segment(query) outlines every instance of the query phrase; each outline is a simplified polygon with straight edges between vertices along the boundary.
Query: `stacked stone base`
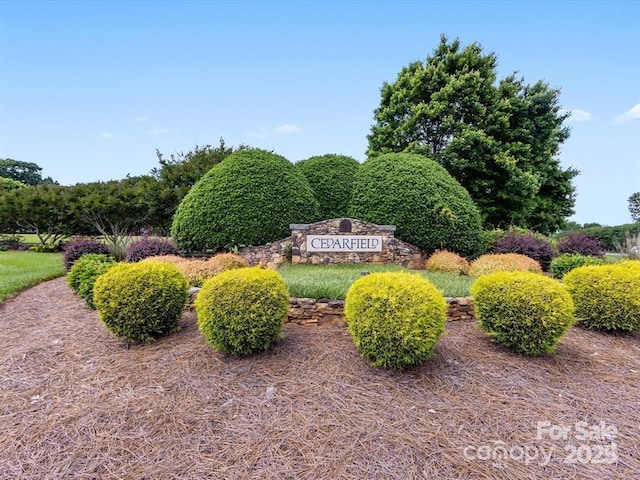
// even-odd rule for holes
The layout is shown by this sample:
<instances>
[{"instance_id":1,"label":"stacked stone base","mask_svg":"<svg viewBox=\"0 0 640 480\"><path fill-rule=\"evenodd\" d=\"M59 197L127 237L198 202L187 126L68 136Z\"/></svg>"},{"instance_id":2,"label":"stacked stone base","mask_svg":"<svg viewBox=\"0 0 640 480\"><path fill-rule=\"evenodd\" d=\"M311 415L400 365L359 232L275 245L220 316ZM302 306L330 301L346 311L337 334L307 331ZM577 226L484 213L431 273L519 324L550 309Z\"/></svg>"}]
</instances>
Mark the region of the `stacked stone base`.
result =
<instances>
[{"instance_id":1,"label":"stacked stone base","mask_svg":"<svg viewBox=\"0 0 640 480\"><path fill-rule=\"evenodd\" d=\"M314 325L318 326L333 325L344 325L344 308L345 302L341 300L302 298L297 298L293 297L289 299L289 313L285 323L293 323L301 325ZM445 297L448 304L447 321L475 321L476 319L472 297L455 298L453 297ZM196 296L200 289L198 288L191 288L187 309L193 310L193 304Z\"/></svg>"},{"instance_id":2,"label":"stacked stone base","mask_svg":"<svg viewBox=\"0 0 640 480\"><path fill-rule=\"evenodd\" d=\"M337 300L302 298L291 298L289 302L289 313L287 322L294 323L301 325L344 325L344 301ZM475 312L473 306L473 299L469 297L457 298L447 297L446 300L448 304L447 321L476 321Z\"/></svg>"}]
</instances>

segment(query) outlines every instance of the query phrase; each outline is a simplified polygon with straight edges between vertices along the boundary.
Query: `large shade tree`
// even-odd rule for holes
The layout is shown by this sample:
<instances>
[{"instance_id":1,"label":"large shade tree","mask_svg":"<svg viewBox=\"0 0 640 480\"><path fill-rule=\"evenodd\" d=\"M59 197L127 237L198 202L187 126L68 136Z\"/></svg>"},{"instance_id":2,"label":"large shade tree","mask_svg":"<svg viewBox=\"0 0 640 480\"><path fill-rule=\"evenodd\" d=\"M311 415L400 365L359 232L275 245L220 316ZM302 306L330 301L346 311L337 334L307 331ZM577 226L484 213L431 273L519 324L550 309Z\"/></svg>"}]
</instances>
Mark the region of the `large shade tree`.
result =
<instances>
[{"instance_id":1,"label":"large shade tree","mask_svg":"<svg viewBox=\"0 0 640 480\"><path fill-rule=\"evenodd\" d=\"M54 243L66 235L70 235L81 229L80 220L72 211L69 206L68 188L56 185L42 184L36 186L17 188L0 195L0 229L9 232L27 232L36 234L42 244Z\"/></svg>"},{"instance_id":2,"label":"large shade tree","mask_svg":"<svg viewBox=\"0 0 640 480\"><path fill-rule=\"evenodd\" d=\"M572 168L563 169L558 159L560 145L569 137L569 129L562 124L568 116L559 106L559 91L541 81L529 86L512 74L498 82L496 72L497 58L493 53L485 54L477 42L463 48L457 39L451 42L443 35L438 46L425 62L414 62L402 69L394 83L384 83L381 92L381 104L375 111L375 122L368 137L369 142L368 155L373 156L391 152L407 152L427 155L441 164L467 189L482 213L485 224L494 226L515 225L547 233L557 230L573 212L575 188L570 181L579 173Z\"/></svg>"},{"instance_id":3,"label":"large shade tree","mask_svg":"<svg viewBox=\"0 0 640 480\"><path fill-rule=\"evenodd\" d=\"M148 192L156 197L154 215L156 224L163 232L167 233L178 205L193 186L212 168L234 152L249 148L241 144L239 147L227 146L221 137L218 146L214 147L210 145L200 146L196 145L193 150L186 153L180 152L171 154L167 157L156 149L156 153L160 166L152 170L151 174L157 181L157 185L146 184L152 190Z\"/></svg>"},{"instance_id":4,"label":"large shade tree","mask_svg":"<svg viewBox=\"0 0 640 480\"><path fill-rule=\"evenodd\" d=\"M640 192L636 192L628 198L628 205L629 211L634 222L640 222Z\"/></svg>"},{"instance_id":5,"label":"large shade tree","mask_svg":"<svg viewBox=\"0 0 640 480\"><path fill-rule=\"evenodd\" d=\"M16 160L9 158L0 158L0 177L9 178L20 182L27 185L49 184L56 183L49 176L43 179L41 174L42 168L36 164L31 162L25 162Z\"/></svg>"}]
</instances>

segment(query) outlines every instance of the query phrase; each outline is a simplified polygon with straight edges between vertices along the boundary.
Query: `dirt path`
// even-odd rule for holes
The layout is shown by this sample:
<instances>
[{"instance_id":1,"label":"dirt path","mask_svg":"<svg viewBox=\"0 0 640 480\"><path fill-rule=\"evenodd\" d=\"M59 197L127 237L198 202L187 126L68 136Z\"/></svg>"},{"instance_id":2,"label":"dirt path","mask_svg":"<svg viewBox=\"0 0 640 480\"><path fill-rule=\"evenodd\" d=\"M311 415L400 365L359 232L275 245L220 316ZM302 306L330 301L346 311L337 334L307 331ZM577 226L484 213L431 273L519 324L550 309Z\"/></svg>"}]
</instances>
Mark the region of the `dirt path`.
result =
<instances>
[{"instance_id":1,"label":"dirt path","mask_svg":"<svg viewBox=\"0 0 640 480\"><path fill-rule=\"evenodd\" d=\"M0 479L265 479L412 479L416 478L469 479L640 479L640 337L616 337L573 328L555 353L543 358L522 358L494 345L470 322L450 322L434 356L423 366L401 373L372 369L361 359L344 328L285 325L285 337L272 351L250 358L237 359L213 352L198 332L193 313L183 316L181 331L150 344L127 348L120 340L114 339L60 278L33 288L0 305ZM505 451L506 459L490 458Z\"/></svg>"}]
</instances>

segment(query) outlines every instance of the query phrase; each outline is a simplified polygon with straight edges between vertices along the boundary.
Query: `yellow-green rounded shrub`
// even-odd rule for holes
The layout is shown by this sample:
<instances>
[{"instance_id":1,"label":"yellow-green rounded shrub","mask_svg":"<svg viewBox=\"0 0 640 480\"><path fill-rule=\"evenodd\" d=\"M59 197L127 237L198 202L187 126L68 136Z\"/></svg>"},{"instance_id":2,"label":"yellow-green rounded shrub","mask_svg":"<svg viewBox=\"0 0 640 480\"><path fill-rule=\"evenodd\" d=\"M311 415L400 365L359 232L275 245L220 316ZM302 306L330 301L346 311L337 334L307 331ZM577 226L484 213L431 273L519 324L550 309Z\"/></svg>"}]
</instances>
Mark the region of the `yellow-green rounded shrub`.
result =
<instances>
[{"instance_id":1,"label":"yellow-green rounded shrub","mask_svg":"<svg viewBox=\"0 0 640 480\"><path fill-rule=\"evenodd\" d=\"M444 250L440 250L431 255L426 262L425 267L426 270L432 272L437 272L448 273L458 275L465 275L468 273L470 266L468 261L458 254Z\"/></svg>"},{"instance_id":2,"label":"yellow-green rounded shrub","mask_svg":"<svg viewBox=\"0 0 640 480\"><path fill-rule=\"evenodd\" d=\"M137 263L120 263L96 279L94 287L94 303L98 311L100 319L111 333L117 337L124 337L130 342L150 342L158 334L177 331L179 327L178 323L187 299L187 282L176 266L166 263L149 261Z\"/></svg>"},{"instance_id":3,"label":"yellow-green rounded shrub","mask_svg":"<svg viewBox=\"0 0 640 480\"><path fill-rule=\"evenodd\" d=\"M347 292L345 307L345 321L359 351L373 366L386 368L399 369L422 363L433 354L437 342L444 332L447 305L441 292L427 280L418 275L402 272L385 272L369 274L356 280Z\"/></svg>"},{"instance_id":4,"label":"yellow-green rounded shrub","mask_svg":"<svg viewBox=\"0 0 640 480\"><path fill-rule=\"evenodd\" d=\"M483 255L471 262L468 274L470 276L479 276L502 271L527 271L537 273L542 273L542 269L539 263L535 260L522 254L512 253L503 253L499 254L487 254Z\"/></svg>"},{"instance_id":5,"label":"yellow-green rounded shrub","mask_svg":"<svg viewBox=\"0 0 640 480\"><path fill-rule=\"evenodd\" d=\"M529 355L538 355L552 352L562 337L575 322L573 302L569 294L558 281L541 275L529 272L497 272L479 277L472 286L471 293L474 298L474 305L480 328L489 334L493 340L518 353Z\"/></svg>"},{"instance_id":6,"label":"yellow-green rounded shrub","mask_svg":"<svg viewBox=\"0 0 640 480\"><path fill-rule=\"evenodd\" d=\"M199 329L208 343L217 350L227 352L233 355L250 355L256 352L267 350L281 335L282 325L288 313L288 305L289 295L283 278L275 271L255 267L229 270L207 280L198 294L195 301Z\"/></svg>"},{"instance_id":7,"label":"yellow-green rounded shrub","mask_svg":"<svg viewBox=\"0 0 640 480\"><path fill-rule=\"evenodd\" d=\"M590 329L609 332L640 332L640 268L633 265L618 264L618 265L586 266L575 269L566 274L563 280L566 287L571 294L576 307L576 315L580 320L581 324Z\"/></svg>"}]
</instances>

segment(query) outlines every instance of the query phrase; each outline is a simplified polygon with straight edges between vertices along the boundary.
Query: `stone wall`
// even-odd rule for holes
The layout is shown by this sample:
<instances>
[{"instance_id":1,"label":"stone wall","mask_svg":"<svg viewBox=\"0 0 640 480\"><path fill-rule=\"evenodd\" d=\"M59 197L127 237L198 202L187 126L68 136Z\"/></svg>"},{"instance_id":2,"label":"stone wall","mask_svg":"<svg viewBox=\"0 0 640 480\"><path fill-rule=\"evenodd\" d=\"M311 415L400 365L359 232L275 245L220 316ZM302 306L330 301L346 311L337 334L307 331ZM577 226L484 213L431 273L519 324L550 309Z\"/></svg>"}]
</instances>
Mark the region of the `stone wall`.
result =
<instances>
[{"instance_id":1,"label":"stone wall","mask_svg":"<svg viewBox=\"0 0 640 480\"><path fill-rule=\"evenodd\" d=\"M378 225L354 219L344 219L338 218L310 224L291 224L292 263L309 264L371 263L378 264L393 263L414 269L423 269L426 258L418 248L414 246L395 238L395 226L389 225ZM382 237L382 248L380 252L308 252L307 247L307 237L310 235L370 235ZM346 231L341 227L346 223L350 228Z\"/></svg>"},{"instance_id":2,"label":"stone wall","mask_svg":"<svg viewBox=\"0 0 640 480\"><path fill-rule=\"evenodd\" d=\"M290 261L294 264L333 264L356 263L370 263L379 264L392 263L413 269L424 269L426 258L419 248L395 238L395 226L385 225L377 225L353 219L342 219L338 218L310 224L292 224L290 237L262 246L240 248L238 253L253 266L258 265L269 268L274 268L283 263ZM307 252L307 235L359 235L368 236L372 235L382 237L382 252ZM349 231L340 231L347 221L350 227Z\"/></svg>"},{"instance_id":3,"label":"stone wall","mask_svg":"<svg viewBox=\"0 0 640 480\"><path fill-rule=\"evenodd\" d=\"M251 266L259 266L275 269L279 265L288 261L287 256L287 251L290 251L291 242L291 238L289 237L278 241L261 246L251 247L243 247L239 249L238 254L247 260Z\"/></svg>"},{"instance_id":4,"label":"stone wall","mask_svg":"<svg viewBox=\"0 0 640 480\"><path fill-rule=\"evenodd\" d=\"M291 298L289 302L289 313L287 322L303 325L321 325L344 324L344 301L323 299L317 300L309 298ZM469 297L457 298L447 297L446 300L449 306L447 314L447 321L454 321L459 320L468 321L475 321L476 318L473 306L473 299Z\"/></svg>"}]
</instances>

